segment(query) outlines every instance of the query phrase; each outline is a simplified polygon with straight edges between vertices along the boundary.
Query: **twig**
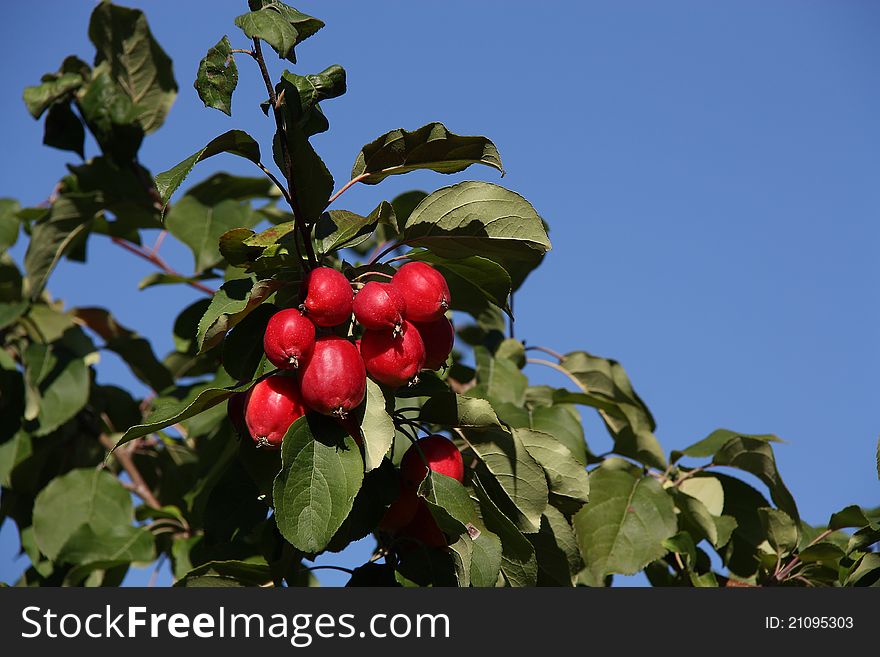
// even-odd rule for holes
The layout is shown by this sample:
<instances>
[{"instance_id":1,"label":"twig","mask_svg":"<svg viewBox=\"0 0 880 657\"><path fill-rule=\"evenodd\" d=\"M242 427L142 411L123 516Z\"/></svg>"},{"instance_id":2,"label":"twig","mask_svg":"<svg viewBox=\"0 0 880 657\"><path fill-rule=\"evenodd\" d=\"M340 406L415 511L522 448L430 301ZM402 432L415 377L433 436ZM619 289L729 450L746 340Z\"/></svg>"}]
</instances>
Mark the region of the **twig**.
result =
<instances>
[{"instance_id":1,"label":"twig","mask_svg":"<svg viewBox=\"0 0 880 657\"><path fill-rule=\"evenodd\" d=\"M354 178L348 182L334 194L330 198L324 208L328 207L336 200L346 191L354 185L368 177L371 174L364 173Z\"/></svg>"},{"instance_id":2,"label":"twig","mask_svg":"<svg viewBox=\"0 0 880 657\"><path fill-rule=\"evenodd\" d=\"M794 556L791 561L776 574L776 579L779 581L783 581L794 569L800 562L799 556ZM829 528L821 533L808 544L805 549L814 545L826 538L836 530L834 530Z\"/></svg>"},{"instance_id":3,"label":"twig","mask_svg":"<svg viewBox=\"0 0 880 657\"><path fill-rule=\"evenodd\" d=\"M274 174L266 167L262 163L258 162L257 166L264 172L280 191L285 200L290 204L290 198L288 192Z\"/></svg>"},{"instance_id":4,"label":"twig","mask_svg":"<svg viewBox=\"0 0 880 657\"><path fill-rule=\"evenodd\" d=\"M102 433L100 436L100 441L108 450L112 452L117 461L130 477L132 484L131 490L150 506L158 509L162 506L147 485L136 465L134 463L128 446L115 450L115 444L108 434Z\"/></svg>"},{"instance_id":5,"label":"twig","mask_svg":"<svg viewBox=\"0 0 880 657\"><path fill-rule=\"evenodd\" d=\"M287 200L294 215L295 224L300 233L307 255L311 269L318 265L311 239L310 231L298 202L292 170L292 162L284 127L284 118L280 107L279 98L276 94L270 78L261 47L260 39L254 37L254 58L257 62L266 87L268 92L276 125L276 133L282 157L284 175L287 181L288 189Z\"/></svg>"},{"instance_id":6,"label":"twig","mask_svg":"<svg viewBox=\"0 0 880 657\"><path fill-rule=\"evenodd\" d=\"M132 244L121 238L113 237L111 239L113 243L147 261L150 262L167 274L173 276L187 278L169 266L161 257L142 248ZM186 280L187 284L194 288L212 296L216 292L198 281Z\"/></svg>"},{"instance_id":7,"label":"twig","mask_svg":"<svg viewBox=\"0 0 880 657\"><path fill-rule=\"evenodd\" d=\"M374 255L368 260L368 264L373 264L384 256L392 252L406 244L407 243L402 241L400 242L396 242L392 244L380 252Z\"/></svg>"},{"instance_id":8,"label":"twig","mask_svg":"<svg viewBox=\"0 0 880 657\"><path fill-rule=\"evenodd\" d=\"M588 392L584 386L574 375L558 364L543 359L527 358L526 362L530 364L536 364L545 366L555 370L563 374L573 382L578 388L584 392Z\"/></svg>"},{"instance_id":9,"label":"twig","mask_svg":"<svg viewBox=\"0 0 880 657\"><path fill-rule=\"evenodd\" d=\"M308 567L304 569L309 571L324 570L333 570L346 573L353 576L353 570L346 568L338 566L330 565L320 565L318 566Z\"/></svg>"},{"instance_id":10,"label":"twig","mask_svg":"<svg viewBox=\"0 0 880 657\"><path fill-rule=\"evenodd\" d=\"M160 248L164 240L167 235L168 230L162 230L159 234L150 252L153 256L157 255Z\"/></svg>"},{"instance_id":11,"label":"twig","mask_svg":"<svg viewBox=\"0 0 880 657\"><path fill-rule=\"evenodd\" d=\"M672 486L677 487L683 482L691 478L697 474L710 468L713 467L712 464L705 464L707 465L700 466L686 472L683 475L673 482Z\"/></svg>"},{"instance_id":12,"label":"twig","mask_svg":"<svg viewBox=\"0 0 880 657\"><path fill-rule=\"evenodd\" d=\"M525 351L540 351L545 353L561 361L564 360L564 356L558 352L548 348L541 346L529 346L525 347Z\"/></svg>"}]
</instances>

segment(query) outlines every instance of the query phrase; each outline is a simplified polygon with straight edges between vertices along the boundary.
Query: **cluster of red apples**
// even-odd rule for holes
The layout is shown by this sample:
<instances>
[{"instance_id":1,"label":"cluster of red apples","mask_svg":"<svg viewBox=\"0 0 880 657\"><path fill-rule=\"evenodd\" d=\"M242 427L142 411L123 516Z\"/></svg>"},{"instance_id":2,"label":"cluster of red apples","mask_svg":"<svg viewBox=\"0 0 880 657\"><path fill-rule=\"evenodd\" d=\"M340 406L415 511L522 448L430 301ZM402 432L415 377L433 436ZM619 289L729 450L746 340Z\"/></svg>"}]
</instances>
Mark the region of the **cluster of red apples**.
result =
<instances>
[{"instance_id":1,"label":"cluster of red apples","mask_svg":"<svg viewBox=\"0 0 880 657\"><path fill-rule=\"evenodd\" d=\"M453 346L454 328L445 315L450 303L449 287L442 274L426 263L412 262L402 265L388 282L368 281L355 293L351 282L339 271L324 266L310 271L302 285L300 307L281 310L270 318L264 336L264 348L267 358L279 371L255 384L237 403L243 406L244 426L258 447L277 449L290 425L309 410L344 420L364 401L367 375L383 386L394 388L413 384L422 369L437 370L444 366ZM361 329L360 338L339 336L333 329L350 322L352 316Z\"/></svg>"},{"instance_id":2,"label":"cluster of red apples","mask_svg":"<svg viewBox=\"0 0 880 657\"><path fill-rule=\"evenodd\" d=\"M353 285L340 271L322 266L311 271L302 284L300 307L281 310L271 317L264 334L264 350L267 358L279 371L258 382L247 392L231 397L227 411L240 432L246 432L259 448L278 449L288 428L308 411L336 417L360 444L360 430L347 416L364 401L367 375L390 389L415 383L422 369L438 370L445 365L454 343L454 328L445 315L451 301L448 285L441 273L426 263L412 262L402 265L388 282L371 282ZM405 452L400 465L400 495L387 510L379 529L394 538L403 551L415 546L442 547L448 543L417 490L429 469L463 481L463 458L454 444L442 435L432 435L418 441ZM355 323L349 337L340 337L333 329L349 323L353 315Z\"/></svg>"}]
</instances>

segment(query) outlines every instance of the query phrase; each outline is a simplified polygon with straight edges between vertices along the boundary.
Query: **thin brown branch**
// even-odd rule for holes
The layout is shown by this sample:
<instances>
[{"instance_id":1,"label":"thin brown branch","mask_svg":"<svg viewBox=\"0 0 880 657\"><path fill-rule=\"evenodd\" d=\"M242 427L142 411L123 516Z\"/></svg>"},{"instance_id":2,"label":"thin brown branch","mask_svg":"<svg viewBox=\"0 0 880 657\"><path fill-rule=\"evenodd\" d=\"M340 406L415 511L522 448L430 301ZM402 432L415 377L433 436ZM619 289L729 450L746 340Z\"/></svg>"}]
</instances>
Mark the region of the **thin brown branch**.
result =
<instances>
[{"instance_id":1,"label":"thin brown branch","mask_svg":"<svg viewBox=\"0 0 880 657\"><path fill-rule=\"evenodd\" d=\"M326 205L325 208L328 207L343 194L343 193L356 184L367 178L370 174L364 173L354 178L348 182L334 194L331 196Z\"/></svg>"},{"instance_id":2,"label":"thin brown branch","mask_svg":"<svg viewBox=\"0 0 880 657\"><path fill-rule=\"evenodd\" d=\"M275 185L279 190L286 201L290 204L290 198L288 192L282 184L272 172L266 167L261 163L256 164Z\"/></svg>"},{"instance_id":3,"label":"thin brown branch","mask_svg":"<svg viewBox=\"0 0 880 657\"><path fill-rule=\"evenodd\" d=\"M161 508L161 504L152 492L132 459L129 446L124 446L115 450L115 443L109 435L102 433L100 436L100 440L104 447L112 453L120 465L128 475L131 480L131 485L130 490L140 497L148 505L155 508Z\"/></svg>"},{"instance_id":4,"label":"thin brown branch","mask_svg":"<svg viewBox=\"0 0 880 657\"><path fill-rule=\"evenodd\" d=\"M785 580L792 571L797 567L800 562L799 556L794 556L791 561L776 574L776 579L781 582ZM805 549L818 543L826 538L836 530L828 528L824 531L814 538L805 548Z\"/></svg>"},{"instance_id":5,"label":"thin brown branch","mask_svg":"<svg viewBox=\"0 0 880 657\"><path fill-rule=\"evenodd\" d=\"M157 254L135 245L121 238L113 237L112 242L129 252L151 263L168 275L187 278L172 268ZM198 281L186 280L188 285L209 295L213 295L215 291Z\"/></svg>"},{"instance_id":6,"label":"thin brown branch","mask_svg":"<svg viewBox=\"0 0 880 657\"><path fill-rule=\"evenodd\" d=\"M578 388L584 392L588 392L587 391L581 382L571 373L560 365L544 359L527 358L526 362L530 364L536 364L545 366L555 370L561 373L571 380Z\"/></svg>"},{"instance_id":7,"label":"thin brown branch","mask_svg":"<svg viewBox=\"0 0 880 657\"><path fill-rule=\"evenodd\" d=\"M532 346L528 346L524 349L527 351L540 351L549 355L561 361L564 360L564 356L558 352L543 346L534 345Z\"/></svg>"}]
</instances>

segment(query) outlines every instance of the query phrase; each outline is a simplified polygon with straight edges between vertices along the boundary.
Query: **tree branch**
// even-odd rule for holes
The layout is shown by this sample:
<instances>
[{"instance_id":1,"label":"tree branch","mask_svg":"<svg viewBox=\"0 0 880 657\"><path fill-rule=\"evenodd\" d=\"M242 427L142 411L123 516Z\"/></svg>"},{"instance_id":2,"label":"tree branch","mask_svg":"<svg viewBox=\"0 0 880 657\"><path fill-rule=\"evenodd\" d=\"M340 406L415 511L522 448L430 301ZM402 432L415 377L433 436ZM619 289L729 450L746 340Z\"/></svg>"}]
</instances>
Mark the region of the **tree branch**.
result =
<instances>
[{"instance_id":1,"label":"tree branch","mask_svg":"<svg viewBox=\"0 0 880 657\"><path fill-rule=\"evenodd\" d=\"M128 446L115 450L115 443L107 434L103 433L100 436L101 443L113 454L117 461L129 476L132 482L131 490L150 506L158 509L162 506L147 485L137 467L134 463Z\"/></svg>"},{"instance_id":2,"label":"tree branch","mask_svg":"<svg viewBox=\"0 0 880 657\"><path fill-rule=\"evenodd\" d=\"M183 278L187 278L169 266L157 253L149 251L130 243L122 238L112 237L112 242L129 252L134 254L141 258L150 262L167 274L173 276L177 276ZM213 296L215 291L199 282L187 280L188 285L209 295Z\"/></svg>"},{"instance_id":3,"label":"tree branch","mask_svg":"<svg viewBox=\"0 0 880 657\"><path fill-rule=\"evenodd\" d=\"M310 231L303 215L297 199L295 184L293 177L291 156L288 145L284 125L284 118L280 105L280 97L276 95L274 88L271 81L262 51L260 39L254 37L254 58L257 62L267 90L276 126L276 136L278 140L283 164L283 173L287 183L287 200L293 213L296 226L301 236L307 255L310 267L314 268L318 265L311 239Z\"/></svg>"}]
</instances>

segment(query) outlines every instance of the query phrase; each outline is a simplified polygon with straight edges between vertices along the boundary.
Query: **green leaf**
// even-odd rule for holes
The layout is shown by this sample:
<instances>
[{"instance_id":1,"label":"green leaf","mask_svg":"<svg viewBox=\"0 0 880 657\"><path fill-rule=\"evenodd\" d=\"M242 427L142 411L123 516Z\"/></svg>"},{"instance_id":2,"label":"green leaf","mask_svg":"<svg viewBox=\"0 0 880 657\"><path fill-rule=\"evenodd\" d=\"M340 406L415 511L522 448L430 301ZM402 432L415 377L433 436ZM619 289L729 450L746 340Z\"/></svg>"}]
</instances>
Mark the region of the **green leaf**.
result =
<instances>
[{"instance_id":1,"label":"green leaf","mask_svg":"<svg viewBox=\"0 0 880 657\"><path fill-rule=\"evenodd\" d=\"M798 557L802 563L807 563L824 562L829 561L836 562L845 556L845 552L839 547L831 543L823 542L809 546L798 552Z\"/></svg>"},{"instance_id":2,"label":"green leaf","mask_svg":"<svg viewBox=\"0 0 880 657\"><path fill-rule=\"evenodd\" d=\"M676 506L679 511L679 526L698 542L703 539L707 540L714 546L719 546L718 530L715 517L710 513L702 501L683 492L672 488L670 491Z\"/></svg>"},{"instance_id":3,"label":"green leaf","mask_svg":"<svg viewBox=\"0 0 880 657\"><path fill-rule=\"evenodd\" d=\"M498 579L502 562L502 546L500 538L477 521L476 525L480 534L472 542L472 549L470 569L470 582L472 587L494 587Z\"/></svg>"},{"instance_id":4,"label":"green leaf","mask_svg":"<svg viewBox=\"0 0 880 657\"><path fill-rule=\"evenodd\" d=\"M473 488L479 502L482 519L488 529L500 538L502 547L501 572L504 578L511 586L518 587L535 586L537 581L538 569L535 548L516 526L497 506L485 491L478 474L472 480Z\"/></svg>"},{"instance_id":5,"label":"green leaf","mask_svg":"<svg viewBox=\"0 0 880 657\"><path fill-rule=\"evenodd\" d=\"M17 215L20 209L20 204L15 199L7 198L0 198L0 251L4 251L16 244L21 223Z\"/></svg>"},{"instance_id":6,"label":"green leaf","mask_svg":"<svg viewBox=\"0 0 880 657\"><path fill-rule=\"evenodd\" d=\"M390 203L383 201L366 217L344 210L332 210L321 215L314 229L317 251L322 254L327 254L339 249L355 247L370 237L380 222L394 221L394 212Z\"/></svg>"},{"instance_id":7,"label":"green leaf","mask_svg":"<svg viewBox=\"0 0 880 657\"><path fill-rule=\"evenodd\" d=\"M102 338L105 342L104 347L120 356L137 378L158 392L172 386L174 381L170 372L156 357L149 341L145 338L118 323L106 309L93 307L91 308L78 308L73 311L74 316Z\"/></svg>"},{"instance_id":8,"label":"green leaf","mask_svg":"<svg viewBox=\"0 0 880 657\"><path fill-rule=\"evenodd\" d=\"M557 501L557 505L568 514L573 514L589 501L589 479L585 467L577 462L567 447L548 434L528 429L513 429L513 434L520 440L534 460L542 466L547 479L550 493L556 498L563 498Z\"/></svg>"},{"instance_id":9,"label":"green leaf","mask_svg":"<svg viewBox=\"0 0 880 657\"><path fill-rule=\"evenodd\" d=\"M314 125L310 123L312 110L323 100L335 98L344 94L346 90L346 72L340 65L333 65L318 74L302 76L287 71L283 71L281 86L285 95L284 101L294 122L309 136L314 133L308 129ZM321 132L327 128L322 125Z\"/></svg>"},{"instance_id":10,"label":"green leaf","mask_svg":"<svg viewBox=\"0 0 880 657\"><path fill-rule=\"evenodd\" d=\"M785 485L777 468L772 448L766 440L743 436L738 434L723 445L715 454L713 460L713 465L734 467L750 473L762 481L768 488L772 499L780 509L784 511L793 518L795 522L799 522L799 515L795 501Z\"/></svg>"},{"instance_id":11,"label":"green leaf","mask_svg":"<svg viewBox=\"0 0 880 657\"><path fill-rule=\"evenodd\" d=\"M23 355L25 370L25 380L29 391L37 395L38 407L36 412L25 410L25 419L37 421L31 432L36 436L44 436L50 433L75 416L88 403L90 376L85 360L61 343L46 345L34 342L29 344Z\"/></svg>"},{"instance_id":12,"label":"green leaf","mask_svg":"<svg viewBox=\"0 0 880 657\"><path fill-rule=\"evenodd\" d=\"M724 491L720 481L716 477L699 475L685 479L678 484L679 490L688 495L699 500L710 514L714 516L718 516L722 515L724 506Z\"/></svg>"},{"instance_id":13,"label":"green leaf","mask_svg":"<svg viewBox=\"0 0 880 657\"><path fill-rule=\"evenodd\" d=\"M217 109L231 116L231 108L232 96L238 81L238 70L232 51L232 47L227 36L224 36L216 45L209 49L206 55L200 62L194 86L205 106Z\"/></svg>"},{"instance_id":14,"label":"green leaf","mask_svg":"<svg viewBox=\"0 0 880 657\"><path fill-rule=\"evenodd\" d=\"M199 385L190 389L182 388L174 391L167 396L159 397L153 401L152 410L146 419L144 423L130 427L120 438L114 449L133 439L153 433L193 417L225 401L235 393L246 391L251 386L250 382L243 385L228 387L215 387L210 384Z\"/></svg>"},{"instance_id":15,"label":"green leaf","mask_svg":"<svg viewBox=\"0 0 880 657\"><path fill-rule=\"evenodd\" d=\"M62 563L83 564L93 564L105 569L119 564L135 562L146 564L154 560L155 554L153 536L148 529L124 524L104 529L97 533L91 524L82 524L64 544L57 556L57 561Z\"/></svg>"},{"instance_id":16,"label":"green leaf","mask_svg":"<svg viewBox=\"0 0 880 657\"><path fill-rule=\"evenodd\" d=\"M309 224L317 221L324 210L333 191L334 183L333 178L323 161L309 142L307 134L298 122L298 103L285 101L283 114L287 149L289 156L289 165L295 187L293 191L302 217ZM277 132L273 144L273 153L276 164L283 171L287 170L288 164L283 155ZM282 78L282 87L287 97L289 89L291 98L296 98L296 86Z\"/></svg>"},{"instance_id":17,"label":"green leaf","mask_svg":"<svg viewBox=\"0 0 880 657\"><path fill-rule=\"evenodd\" d=\"M222 345L222 356L221 360L224 368L233 379L240 381L252 380L255 376L264 357L263 338L268 322L279 309L273 304L263 303L241 321L225 338Z\"/></svg>"},{"instance_id":18,"label":"green leaf","mask_svg":"<svg viewBox=\"0 0 880 657\"><path fill-rule=\"evenodd\" d=\"M833 530L837 530L847 528L858 528L869 527L876 530L880 528L880 524L871 520L859 506L855 505L850 505L840 511L833 514L830 518L828 528Z\"/></svg>"},{"instance_id":19,"label":"green leaf","mask_svg":"<svg viewBox=\"0 0 880 657\"><path fill-rule=\"evenodd\" d=\"M367 184L376 184L391 175L401 174L420 169L428 169L441 173L449 174L463 171L472 164L484 164L504 173L500 157L496 147L488 138L477 136L460 136L449 131L442 123L433 122L412 132L401 129L392 130L363 147L354 164L351 176L352 180L361 177L361 181Z\"/></svg>"},{"instance_id":20,"label":"green leaf","mask_svg":"<svg viewBox=\"0 0 880 657\"><path fill-rule=\"evenodd\" d=\"M548 487L543 468L532 458L519 436L500 429L470 430L464 432L468 443L480 459L480 480L497 505L517 526L521 531L528 533L537 532L540 526L540 519L548 503Z\"/></svg>"},{"instance_id":21,"label":"green leaf","mask_svg":"<svg viewBox=\"0 0 880 657\"><path fill-rule=\"evenodd\" d=\"M502 266L491 260L478 256L455 259L445 259L425 250L413 250L406 254L409 259L429 263L443 275L449 286L452 300L451 309L467 312L477 318L487 307L487 302L511 314L509 299L511 288L510 276Z\"/></svg>"},{"instance_id":22,"label":"green leaf","mask_svg":"<svg viewBox=\"0 0 880 657\"><path fill-rule=\"evenodd\" d=\"M844 586L876 586L880 576L880 554L874 553L869 553L864 555L854 568L850 572L844 582Z\"/></svg>"},{"instance_id":23,"label":"green leaf","mask_svg":"<svg viewBox=\"0 0 880 657\"><path fill-rule=\"evenodd\" d=\"M26 87L23 94L23 99L28 110L34 119L38 119L46 109L83 85L83 77L79 74L71 72L67 73L43 75L43 81L38 85Z\"/></svg>"},{"instance_id":24,"label":"green leaf","mask_svg":"<svg viewBox=\"0 0 880 657\"><path fill-rule=\"evenodd\" d=\"M365 473L362 485L355 498L351 511L328 545L327 550L334 552L341 552L353 541L359 540L374 531L384 515L388 506L399 497L399 474L389 459L384 459L379 466Z\"/></svg>"},{"instance_id":25,"label":"green leaf","mask_svg":"<svg viewBox=\"0 0 880 657\"><path fill-rule=\"evenodd\" d=\"M95 68L91 79L78 94L78 105L84 120L98 143L103 154L121 165L129 165L134 161L144 137L144 128L137 122L140 108L112 76L109 62L104 61Z\"/></svg>"},{"instance_id":26,"label":"green leaf","mask_svg":"<svg viewBox=\"0 0 880 657\"><path fill-rule=\"evenodd\" d=\"M594 580L602 580L608 574L634 574L665 553L663 542L677 532L676 518L672 501L656 480L650 477L636 477L625 471L600 467L590 474L591 500L573 519L583 559Z\"/></svg>"},{"instance_id":27,"label":"green leaf","mask_svg":"<svg viewBox=\"0 0 880 657\"><path fill-rule=\"evenodd\" d=\"M635 391L625 371L617 361L598 357L582 351L567 353L559 364L577 382L583 394L563 394L554 396L554 402L568 402L588 405L597 409L607 428L614 438L614 452L662 470L666 468L666 459L653 432L656 426L650 411Z\"/></svg>"},{"instance_id":28,"label":"green leaf","mask_svg":"<svg viewBox=\"0 0 880 657\"><path fill-rule=\"evenodd\" d=\"M784 442L776 436L771 434L743 434L725 429L718 429L702 440L688 447L681 451L673 451L671 454L671 460L673 463L677 461L683 456L695 457L696 458L713 456L727 443L734 438L741 437L767 442Z\"/></svg>"},{"instance_id":29,"label":"green leaf","mask_svg":"<svg viewBox=\"0 0 880 657\"><path fill-rule=\"evenodd\" d=\"M541 520L541 526L538 533L528 535L527 537L534 547L537 559L538 571L537 586L572 586L574 577L584 566L580 553L575 533L565 516L553 507L548 506Z\"/></svg>"},{"instance_id":30,"label":"green leaf","mask_svg":"<svg viewBox=\"0 0 880 657\"><path fill-rule=\"evenodd\" d=\"M283 58L296 63L294 49L296 45L315 33L324 26L323 22L300 12L293 8L276 0L258 0L250 5L254 11L238 16L235 20L235 24L242 29L249 38L259 38L265 41Z\"/></svg>"},{"instance_id":31,"label":"green leaf","mask_svg":"<svg viewBox=\"0 0 880 657\"><path fill-rule=\"evenodd\" d=\"M425 402L421 408L419 417L421 421L432 424L438 424L449 427L502 427L490 403L486 400L467 397L449 392L445 393L432 394Z\"/></svg>"},{"instance_id":32,"label":"green leaf","mask_svg":"<svg viewBox=\"0 0 880 657\"><path fill-rule=\"evenodd\" d=\"M199 322L197 336L198 353L203 353L220 342L228 331L241 321L281 286L280 281L245 279L228 280L214 295L205 313Z\"/></svg>"},{"instance_id":33,"label":"green leaf","mask_svg":"<svg viewBox=\"0 0 880 657\"><path fill-rule=\"evenodd\" d=\"M429 474L421 484L419 488L419 495L425 498L432 515L442 531L449 535L455 536L468 533L467 527L477 520L476 511L467 491L461 483L451 477L430 470Z\"/></svg>"},{"instance_id":34,"label":"green leaf","mask_svg":"<svg viewBox=\"0 0 880 657\"><path fill-rule=\"evenodd\" d=\"M530 428L553 436L569 450L576 461L582 465L587 465L587 450L580 416L575 406L564 404L558 404L553 406L539 407L530 411Z\"/></svg>"},{"instance_id":35,"label":"green leaf","mask_svg":"<svg viewBox=\"0 0 880 657\"><path fill-rule=\"evenodd\" d=\"M475 255L495 261L508 271L515 290L551 247L543 222L534 209L523 197L502 187L484 182L468 181L439 189L421 201L406 220L402 239L410 246L423 247L442 257L459 258Z\"/></svg>"},{"instance_id":36,"label":"green leaf","mask_svg":"<svg viewBox=\"0 0 880 657\"><path fill-rule=\"evenodd\" d=\"M663 547L670 551L685 557L685 566L688 570L692 569L695 564L697 556L697 551L693 539L689 533L682 531L663 541Z\"/></svg>"},{"instance_id":37,"label":"green leaf","mask_svg":"<svg viewBox=\"0 0 880 657\"><path fill-rule=\"evenodd\" d=\"M474 351L476 362L476 377L477 385L467 390L467 396L472 397L484 398L496 405L506 403L520 406L524 403L525 393L528 383L528 379L511 360L503 358L494 358L485 347L475 347Z\"/></svg>"},{"instance_id":38,"label":"green leaf","mask_svg":"<svg viewBox=\"0 0 880 657\"><path fill-rule=\"evenodd\" d=\"M174 587L236 587L263 586L273 582L271 568L262 558L258 558L253 561L212 561L201 565L191 570L175 582Z\"/></svg>"},{"instance_id":39,"label":"green leaf","mask_svg":"<svg viewBox=\"0 0 880 657\"><path fill-rule=\"evenodd\" d=\"M296 548L308 554L315 554L323 550L349 514L363 479L363 462L357 445L338 424L331 419L309 415L295 421L285 435L281 448L282 467L273 484L273 497L275 505L275 521L282 535Z\"/></svg>"},{"instance_id":40,"label":"green leaf","mask_svg":"<svg viewBox=\"0 0 880 657\"><path fill-rule=\"evenodd\" d=\"M155 179L156 188L163 206L167 204L173 194L179 187L197 163L215 155L226 152L242 157L256 163L260 163L260 151L258 143L248 134L239 130L231 130L215 138L204 147L170 169L157 175Z\"/></svg>"},{"instance_id":41,"label":"green leaf","mask_svg":"<svg viewBox=\"0 0 880 657\"><path fill-rule=\"evenodd\" d=\"M44 129L43 144L62 150L71 151L78 154L81 158L84 157L84 149L85 131L82 121L72 110L69 102L65 103L56 103L51 106L47 115Z\"/></svg>"},{"instance_id":42,"label":"green leaf","mask_svg":"<svg viewBox=\"0 0 880 657\"><path fill-rule=\"evenodd\" d=\"M32 440L31 435L24 431L16 431L11 439L0 442L0 486L11 488L11 483L10 476L15 467L32 455L33 451ZM0 410L7 411L3 406Z\"/></svg>"},{"instance_id":43,"label":"green leaf","mask_svg":"<svg viewBox=\"0 0 880 657\"><path fill-rule=\"evenodd\" d=\"M31 237L24 260L24 266L29 282L29 297L33 302L39 298L48 280L49 276L61 258L69 252L76 240L87 231L99 207L93 195L84 195L64 194L58 198L45 218L37 222L31 229Z\"/></svg>"},{"instance_id":44,"label":"green leaf","mask_svg":"<svg viewBox=\"0 0 880 657\"><path fill-rule=\"evenodd\" d=\"M89 37L97 49L96 64L107 60L113 78L138 108L138 121L148 135L161 126L177 95L177 85L174 79L171 60L151 34L146 18L141 11L101 2L93 11L89 26Z\"/></svg>"},{"instance_id":45,"label":"green leaf","mask_svg":"<svg viewBox=\"0 0 880 657\"><path fill-rule=\"evenodd\" d=\"M204 205L213 206L224 200L232 200L243 201L258 198L264 198L277 199L281 193L271 180L265 177L236 176L223 172L219 172L198 183L186 191L186 195L194 198Z\"/></svg>"},{"instance_id":46,"label":"green leaf","mask_svg":"<svg viewBox=\"0 0 880 657\"><path fill-rule=\"evenodd\" d=\"M195 272L202 272L219 264L223 258L217 248L221 236L229 230L241 227L248 228L259 222L259 216L251 212L249 204L231 200L224 200L213 206L207 206L190 196L185 196L171 207L166 216L166 226L169 232L189 247L193 252Z\"/></svg>"},{"instance_id":47,"label":"green leaf","mask_svg":"<svg viewBox=\"0 0 880 657\"><path fill-rule=\"evenodd\" d=\"M116 478L107 472L93 468L74 469L52 480L36 497L33 513L33 524L36 542L41 552L52 560L56 559L69 539L83 526L87 526L94 534L103 535L111 533L120 526L131 524L133 515L130 495Z\"/></svg>"},{"instance_id":48,"label":"green leaf","mask_svg":"<svg viewBox=\"0 0 880 657\"><path fill-rule=\"evenodd\" d=\"M395 428L391 417L386 410L386 400L381 388L372 379L367 379L366 398L363 410L363 417L358 420L363 439L364 457L364 468L367 473L380 465L391 447L395 433Z\"/></svg>"}]
</instances>

